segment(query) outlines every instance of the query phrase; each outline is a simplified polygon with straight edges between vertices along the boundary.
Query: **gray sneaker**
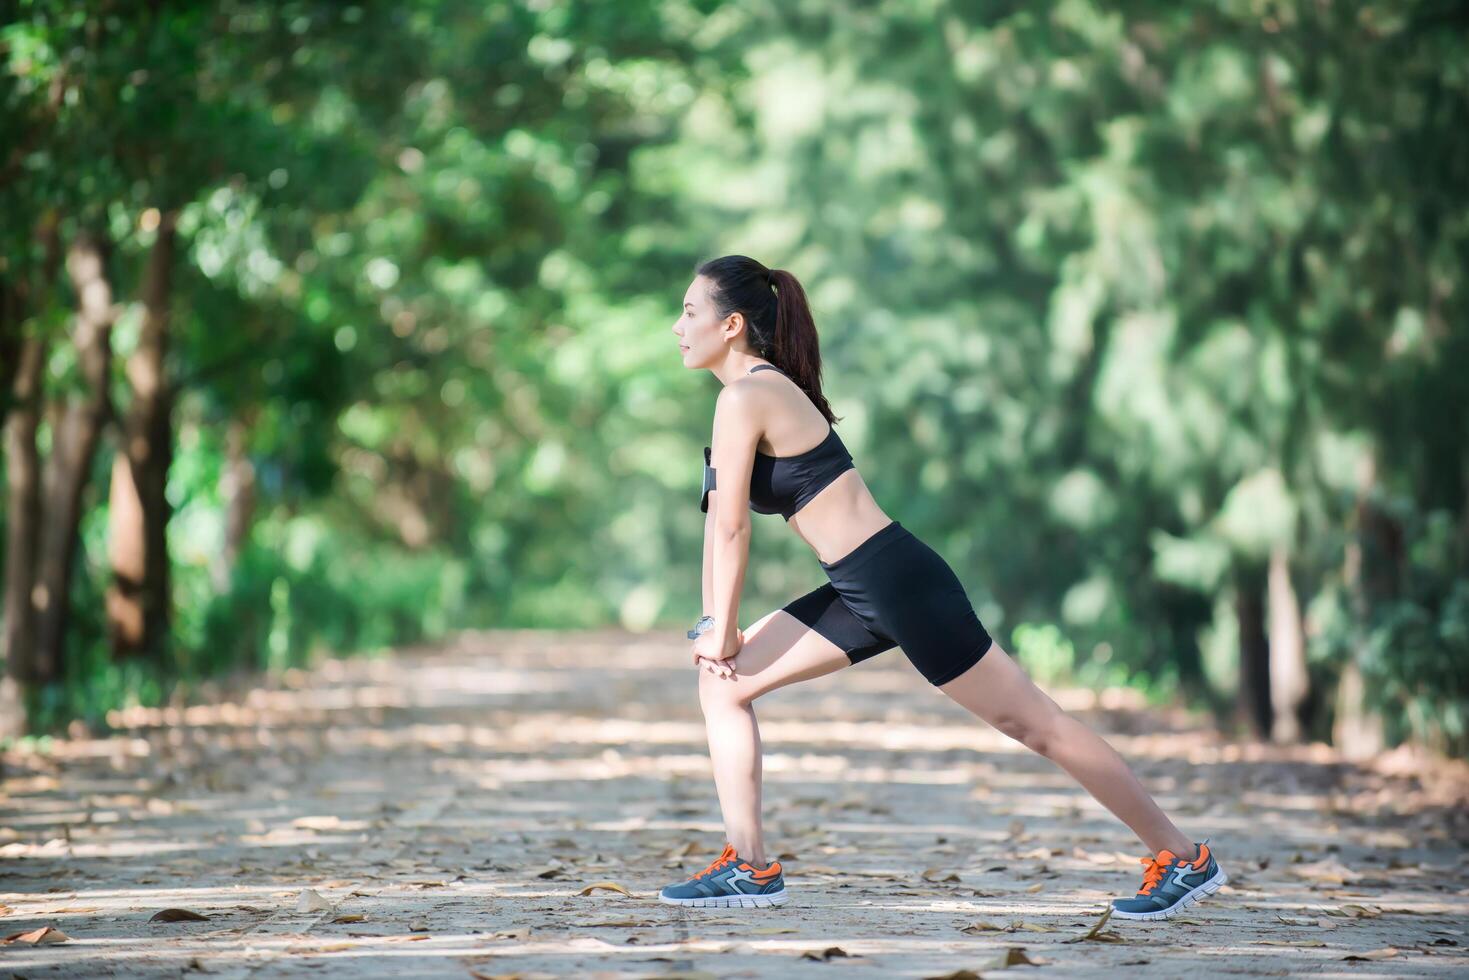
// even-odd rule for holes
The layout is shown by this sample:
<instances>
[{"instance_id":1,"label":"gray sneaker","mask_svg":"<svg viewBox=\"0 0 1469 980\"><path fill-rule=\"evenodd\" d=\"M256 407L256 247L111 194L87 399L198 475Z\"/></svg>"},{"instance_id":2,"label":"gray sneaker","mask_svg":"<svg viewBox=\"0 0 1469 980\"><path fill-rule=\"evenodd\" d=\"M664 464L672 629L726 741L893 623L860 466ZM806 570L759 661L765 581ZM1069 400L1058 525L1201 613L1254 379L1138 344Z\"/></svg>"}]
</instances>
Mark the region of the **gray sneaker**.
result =
<instances>
[{"instance_id":1,"label":"gray sneaker","mask_svg":"<svg viewBox=\"0 0 1469 980\"><path fill-rule=\"evenodd\" d=\"M1155 858L1141 858L1146 870L1142 887L1134 898L1112 900L1112 918L1140 920L1159 920L1171 918L1201 899L1218 891L1229 879L1215 859L1206 841L1198 844L1199 854L1192 862L1186 861L1166 849Z\"/></svg>"},{"instance_id":2,"label":"gray sneaker","mask_svg":"<svg viewBox=\"0 0 1469 980\"><path fill-rule=\"evenodd\" d=\"M684 882L665 886L659 893L660 903L696 907L743 907L748 908L778 906L788 900L780 863L772 861L767 868L760 869L740 858L731 844L726 843L724 850L708 867Z\"/></svg>"}]
</instances>

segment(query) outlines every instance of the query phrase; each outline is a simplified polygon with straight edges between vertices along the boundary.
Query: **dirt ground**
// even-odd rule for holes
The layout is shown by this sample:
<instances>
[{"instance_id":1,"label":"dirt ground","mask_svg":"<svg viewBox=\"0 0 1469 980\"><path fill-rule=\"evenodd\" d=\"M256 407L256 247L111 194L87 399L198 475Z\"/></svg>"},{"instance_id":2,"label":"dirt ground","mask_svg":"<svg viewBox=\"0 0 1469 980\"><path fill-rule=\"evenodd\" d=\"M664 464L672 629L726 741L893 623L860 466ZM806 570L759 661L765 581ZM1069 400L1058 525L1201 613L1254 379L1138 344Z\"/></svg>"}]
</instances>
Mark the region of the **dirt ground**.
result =
<instances>
[{"instance_id":1,"label":"dirt ground","mask_svg":"<svg viewBox=\"0 0 1469 980\"><path fill-rule=\"evenodd\" d=\"M681 909L659 904L656 890L707 865L724 841L686 639L622 634L513 631L465 635L445 647L325 663L266 689L224 688L205 705L125 712L110 737L60 739L44 751L7 752L0 791L0 928L0 976L45 977L794 977L1153 976L1469 976L1469 778L1464 767L1397 751L1367 766L1345 763L1322 745L1287 749L1221 740L1199 719L1147 708L1126 692L1052 691L1062 705L1106 733L1188 834L1210 837L1231 884L1170 923L1098 922L1109 899L1139 887L1142 850L1130 833L1053 765L989 729L926 684L899 652L772 693L756 705L764 747L766 846L785 866L791 901L779 909ZM181 909L197 917L155 922L164 909Z\"/></svg>"}]
</instances>

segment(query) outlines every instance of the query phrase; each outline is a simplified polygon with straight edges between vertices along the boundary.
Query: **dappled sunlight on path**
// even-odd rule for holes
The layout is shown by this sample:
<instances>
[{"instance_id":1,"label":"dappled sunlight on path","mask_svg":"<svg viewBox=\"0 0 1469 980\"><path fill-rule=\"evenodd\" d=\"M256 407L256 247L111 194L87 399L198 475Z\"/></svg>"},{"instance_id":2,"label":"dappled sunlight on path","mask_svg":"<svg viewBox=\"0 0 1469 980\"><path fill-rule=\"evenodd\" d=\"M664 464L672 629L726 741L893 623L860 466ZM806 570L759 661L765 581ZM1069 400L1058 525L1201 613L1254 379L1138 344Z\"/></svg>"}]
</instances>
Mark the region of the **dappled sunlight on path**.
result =
<instances>
[{"instance_id":1,"label":"dappled sunlight on path","mask_svg":"<svg viewBox=\"0 0 1469 980\"><path fill-rule=\"evenodd\" d=\"M1053 691L1061 705L1104 731L1188 834L1210 837L1231 884L1169 924L1108 922L1097 939L1083 940L1110 898L1137 889L1141 849L1130 833L1053 765L982 725L926 684L898 653L779 691L756 703L764 748L766 842L785 867L792 901L778 910L682 910L658 904L656 890L705 866L724 841L686 640L622 634L511 631L465 635L446 647L333 662L196 706L116 712L112 737L59 740L47 751L6 754L0 828L5 936L53 927L69 938L53 945L14 940L1 953L9 970L25 976L283 976L800 975L841 967L875 977L931 977L996 968L1018 946L1042 976L1207 973L1454 976L1469 973L1469 784L1463 767L1400 753L1360 767L1324 748L1230 743L1188 715L1148 708L1127 692ZM149 921L167 907L195 911L203 920Z\"/></svg>"}]
</instances>

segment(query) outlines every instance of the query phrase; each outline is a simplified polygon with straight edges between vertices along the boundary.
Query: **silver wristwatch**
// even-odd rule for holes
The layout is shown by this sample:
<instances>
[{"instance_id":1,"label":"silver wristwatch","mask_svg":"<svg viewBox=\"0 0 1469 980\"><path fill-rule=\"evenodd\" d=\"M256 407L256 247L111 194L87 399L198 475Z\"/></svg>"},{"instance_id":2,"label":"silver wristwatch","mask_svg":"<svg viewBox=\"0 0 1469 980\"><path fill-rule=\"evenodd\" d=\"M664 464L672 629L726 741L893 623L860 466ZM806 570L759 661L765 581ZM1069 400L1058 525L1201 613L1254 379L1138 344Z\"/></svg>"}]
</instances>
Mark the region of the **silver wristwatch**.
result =
<instances>
[{"instance_id":1,"label":"silver wristwatch","mask_svg":"<svg viewBox=\"0 0 1469 980\"><path fill-rule=\"evenodd\" d=\"M698 620L693 628L687 631L687 635L689 639L694 639L712 629L715 621L713 616L705 615Z\"/></svg>"}]
</instances>

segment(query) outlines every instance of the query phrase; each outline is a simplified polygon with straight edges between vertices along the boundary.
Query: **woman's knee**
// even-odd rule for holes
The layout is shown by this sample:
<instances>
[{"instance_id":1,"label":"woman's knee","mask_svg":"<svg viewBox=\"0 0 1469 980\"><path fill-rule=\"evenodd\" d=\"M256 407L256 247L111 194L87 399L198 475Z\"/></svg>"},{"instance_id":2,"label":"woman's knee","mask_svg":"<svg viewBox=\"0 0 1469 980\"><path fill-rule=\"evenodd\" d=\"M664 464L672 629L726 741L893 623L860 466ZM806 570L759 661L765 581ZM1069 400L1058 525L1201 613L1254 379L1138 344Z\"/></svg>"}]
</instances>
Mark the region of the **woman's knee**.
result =
<instances>
[{"instance_id":1,"label":"woman's knee","mask_svg":"<svg viewBox=\"0 0 1469 980\"><path fill-rule=\"evenodd\" d=\"M1054 711L1018 712L1007 711L992 721L993 726L1003 734L1020 743L1037 754L1049 757L1055 744L1056 723L1060 714L1058 709Z\"/></svg>"},{"instance_id":2,"label":"woman's knee","mask_svg":"<svg viewBox=\"0 0 1469 980\"><path fill-rule=\"evenodd\" d=\"M739 682L738 675L722 677L705 667L701 667L698 688L701 709L705 711L747 706L754 700L753 685Z\"/></svg>"}]
</instances>

